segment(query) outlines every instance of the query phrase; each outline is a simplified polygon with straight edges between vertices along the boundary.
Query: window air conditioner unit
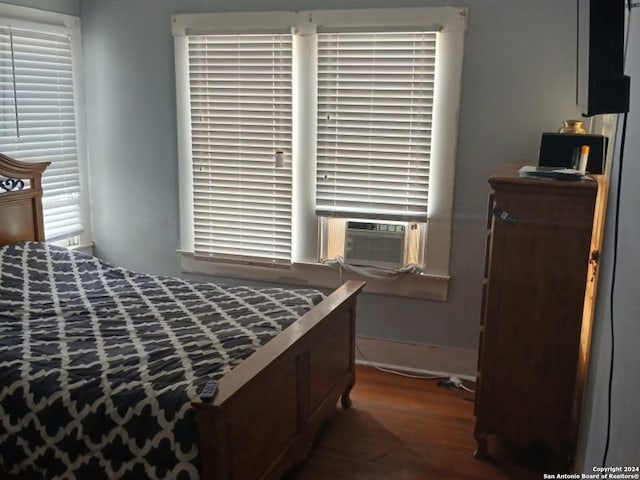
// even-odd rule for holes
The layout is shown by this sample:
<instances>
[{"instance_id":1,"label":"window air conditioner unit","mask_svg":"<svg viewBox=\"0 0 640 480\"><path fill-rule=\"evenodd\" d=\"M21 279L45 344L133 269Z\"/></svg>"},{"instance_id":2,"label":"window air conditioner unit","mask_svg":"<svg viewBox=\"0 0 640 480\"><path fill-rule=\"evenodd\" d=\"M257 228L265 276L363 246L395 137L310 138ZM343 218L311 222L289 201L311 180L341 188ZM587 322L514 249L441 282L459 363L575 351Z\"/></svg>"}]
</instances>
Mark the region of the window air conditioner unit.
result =
<instances>
[{"instance_id":1,"label":"window air conditioner unit","mask_svg":"<svg viewBox=\"0 0 640 480\"><path fill-rule=\"evenodd\" d=\"M344 260L346 264L394 269L404 267L405 241L406 229L405 225L373 222L348 221L345 236Z\"/></svg>"}]
</instances>

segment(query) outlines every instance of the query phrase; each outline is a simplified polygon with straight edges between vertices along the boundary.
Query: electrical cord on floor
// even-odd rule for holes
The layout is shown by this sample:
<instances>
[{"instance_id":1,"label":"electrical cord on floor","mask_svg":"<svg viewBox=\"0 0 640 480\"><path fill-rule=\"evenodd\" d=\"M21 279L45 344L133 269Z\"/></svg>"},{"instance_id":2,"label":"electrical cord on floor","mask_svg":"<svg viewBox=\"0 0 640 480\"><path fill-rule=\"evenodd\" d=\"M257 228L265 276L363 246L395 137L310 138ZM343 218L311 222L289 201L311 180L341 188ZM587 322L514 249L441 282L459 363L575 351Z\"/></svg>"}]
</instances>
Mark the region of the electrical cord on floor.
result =
<instances>
[{"instance_id":1,"label":"electrical cord on floor","mask_svg":"<svg viewBox=\"0 0 640 480\"><path fill-rule=\"evenodd\" d=\"M469 401L474 401L474 397L470 397L462 393L462 391L466 391L468 393L475 394L474 390L464 385L463 381L457 377L451 376L436 375L432 376L426 376L411 374L378 366L366 359L356 340L355 345L356 349L360 357L365 364L370 367L383 372L408 378L424 380L438 380L437 386L441 386L446 387L454 391L459 398Z\"/></svg>"},{"instance_id":2,"label":"electrical cord on floor","mask_svg":"<svg viewBox=\"0 0 640 480\"><path fill-rule=\"evenodd\" d=\"M475 394L475 390L469 388L463 384L461 384L460 387L461 388L466 391L470 393Z\"/></svg>"},{"instance_id":3,"label":"electrical cord on floor","mask_svg":"<svg viewBox=\"0 0 640 480\"><path fill-rule=\"evenodd\" d=\"M437 385L443 387L448 388L456 393L458 397L464 400L470 401L474 401L475 397L470 397L462 393L462 390L475 395L475 391L466 386L459 377L448 377L448 380L440 380Z\"/></svg>"}]
</instances>

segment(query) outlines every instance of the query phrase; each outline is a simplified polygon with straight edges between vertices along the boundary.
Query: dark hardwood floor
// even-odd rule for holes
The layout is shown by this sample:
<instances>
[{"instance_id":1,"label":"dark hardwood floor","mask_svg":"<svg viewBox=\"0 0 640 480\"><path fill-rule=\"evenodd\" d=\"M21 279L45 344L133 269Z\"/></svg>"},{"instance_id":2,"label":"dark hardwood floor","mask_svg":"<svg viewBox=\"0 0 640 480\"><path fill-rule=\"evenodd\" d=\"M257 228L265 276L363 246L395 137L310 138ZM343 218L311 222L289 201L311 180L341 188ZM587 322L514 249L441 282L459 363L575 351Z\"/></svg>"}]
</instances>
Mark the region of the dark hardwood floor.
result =
<instances>
[{"instance_id":1,"label":"dark hardwood floor","mask_svg":"<svg viewBox=\"0 0 640 480\"><path fill-rule=\"evenodd\" d=\"M352 393L353 406L347 410L339 409L320 433L307 461L284 478L288 480L327 480L332 479L367 480L469 479L492 480L514 479L523 480L541 479L543 470L535 462L540 459L528 452L528 457L507 450L501 445L490 443L490 453L497 453L492 460L475 460L472 455L475 445L472 432L474 424L472 394L466 394L463 400L461 391L437 386L437 380L410 379L379 371L370 367L358 366L356 386Z\"/></svg>"}]
</instances>

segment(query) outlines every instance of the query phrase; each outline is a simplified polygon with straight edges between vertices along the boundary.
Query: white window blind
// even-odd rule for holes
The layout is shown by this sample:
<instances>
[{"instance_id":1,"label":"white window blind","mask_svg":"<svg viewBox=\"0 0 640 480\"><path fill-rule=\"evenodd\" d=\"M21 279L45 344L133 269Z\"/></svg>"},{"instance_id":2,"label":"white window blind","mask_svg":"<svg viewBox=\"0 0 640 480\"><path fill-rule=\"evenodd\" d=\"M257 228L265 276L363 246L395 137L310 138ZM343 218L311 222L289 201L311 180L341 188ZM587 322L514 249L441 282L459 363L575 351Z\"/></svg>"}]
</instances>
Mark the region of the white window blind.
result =
<instances>
[{"instance_id":1,"label":"white window blind","mask_svg":"<svg viewBox=\"0 0 640 480\"><path fill-rule=\"evenodd\" d=\"M343 32L318 34L318 106L316 210L319 215L426 221L427 211L436 38L436 32Z\"/></svg>"},{"instance_id":2,"label":"white window blind","mask_svg":"<svg viewBox=\"0 0 640 480\"><path fill-rule=\"evenodd\" d=\"M45 233L47 240L56 240L79 234L83 229L80 202L80 179L76 133L76 122L72 68L72 49L69 35L0 26L0 82L2 86L0 97L0 148L3 153L26 161L50 161L51 165L45 172L43 178L43 198Z\"/></svg>"},{"instance_id":3,"label":"white window blind","mask_svg":"<svg viewBox=\"0 0 640 480\"><path fill-rule=\"evenodd\" d=\"M196 254L271 263L289 263L291 252L291 165L289 160L282 166L276 166L275 151L283 151L285 159L290 158L292 129L291 110L291 61L292 43L290 34L189 35L188 43L192 157L193 172L194 246Z\"/></svg>"}]
</instances>

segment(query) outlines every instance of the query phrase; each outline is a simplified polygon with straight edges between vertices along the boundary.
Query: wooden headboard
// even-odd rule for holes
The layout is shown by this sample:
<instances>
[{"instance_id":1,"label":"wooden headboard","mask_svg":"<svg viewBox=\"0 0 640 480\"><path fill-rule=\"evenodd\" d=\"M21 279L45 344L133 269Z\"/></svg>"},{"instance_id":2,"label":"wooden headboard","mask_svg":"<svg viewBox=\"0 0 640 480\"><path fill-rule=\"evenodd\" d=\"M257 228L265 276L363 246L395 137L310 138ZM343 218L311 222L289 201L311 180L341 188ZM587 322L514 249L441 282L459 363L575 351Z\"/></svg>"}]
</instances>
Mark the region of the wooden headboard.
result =
<instances>
[{"instance_id":1,"label":"wooden headboard","mask_svg":"<svg viewBox=\"0 0 640 480\"><path fill-rule=\"evenodd\" d=\"M51 162L29 163L16 160L0 153L0 246L19 241L44 241L44 232L42 202L42 185L41 180L42 174Z\"/></svg>"}]
</instances>

